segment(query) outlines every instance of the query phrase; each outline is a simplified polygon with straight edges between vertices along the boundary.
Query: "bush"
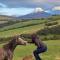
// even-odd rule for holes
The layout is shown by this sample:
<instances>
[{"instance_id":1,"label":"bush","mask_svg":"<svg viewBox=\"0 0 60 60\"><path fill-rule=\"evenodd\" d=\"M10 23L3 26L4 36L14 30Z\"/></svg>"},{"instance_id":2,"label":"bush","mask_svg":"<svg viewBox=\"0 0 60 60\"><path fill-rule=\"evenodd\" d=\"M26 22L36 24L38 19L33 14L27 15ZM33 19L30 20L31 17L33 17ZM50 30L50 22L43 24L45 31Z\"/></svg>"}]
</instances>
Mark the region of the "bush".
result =
<instances>
[{"instance_id":1,"label":"bush","mask_svg":"<svg viewBox=\"0 0 60 60\"><path fill-rule=\"evenodd\" d=\"M57 25L59 26L55 26L50 28L45 28L41 30L38 31L37 34L42 35L54 34L60 35L60 25Z\"/></svg>"},{"instance_id":2,"label":"bush","mask_svg":"<svg viewBox=\"0 0 60 60\"><path fill-rule=\"evenodd\" d=\"M50 22L45 24L46 26L50 26L58 24L58 22Z\"/></svg>"},{"instance_id":3,"label":"bush","mask_svg":"<svg viewBox=\"0 0 60 60\"><path fill-rule=\"evenodd\" d=\"M4 43L10 41L10 39L13 37L7 37L9 38L2 37L4 38L0 38L0 43Z\"/></svg>"}]
</instances>

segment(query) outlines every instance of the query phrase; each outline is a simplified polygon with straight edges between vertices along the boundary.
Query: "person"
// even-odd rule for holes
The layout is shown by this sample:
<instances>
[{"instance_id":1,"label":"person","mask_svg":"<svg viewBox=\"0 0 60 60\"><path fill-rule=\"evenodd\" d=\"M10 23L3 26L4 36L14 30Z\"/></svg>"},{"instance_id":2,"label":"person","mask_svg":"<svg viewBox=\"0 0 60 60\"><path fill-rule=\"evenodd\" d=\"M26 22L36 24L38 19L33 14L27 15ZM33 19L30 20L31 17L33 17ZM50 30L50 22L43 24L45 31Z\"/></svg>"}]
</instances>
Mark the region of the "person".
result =
<instances>
[{"instance_id":1,"label":"person","mask_svg":"<svg viewBox=\"0 0 60 60\"><path fill-rule=\"evenodd\" d=\"M39 54L47 51L47 45L46 44L42 42L40 38L37 34L33 33L31 36L32 40L32 43L36 43L34 44L38 47L37 48L33 53L36 60L41 60L40 56L39 55Z\"/></svg>"}]
</instances>

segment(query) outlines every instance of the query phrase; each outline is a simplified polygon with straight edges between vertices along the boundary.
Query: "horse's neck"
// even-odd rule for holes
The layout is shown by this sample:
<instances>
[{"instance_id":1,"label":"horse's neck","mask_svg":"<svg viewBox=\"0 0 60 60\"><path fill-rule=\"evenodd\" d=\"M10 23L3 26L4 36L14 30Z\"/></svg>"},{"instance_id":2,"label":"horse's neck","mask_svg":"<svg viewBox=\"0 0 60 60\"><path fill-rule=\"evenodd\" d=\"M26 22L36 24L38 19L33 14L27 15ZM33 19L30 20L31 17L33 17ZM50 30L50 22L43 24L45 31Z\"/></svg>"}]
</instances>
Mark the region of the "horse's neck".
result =
<instances>
[{"instance_id":1,"label":"horse's neck","mask_svg":"<svg viewBox=\"0 0 60 60\"><path fill-rule=\"evenodd\" d=\"M9 44L4 45L4 48L8 50L11 50L13 52L17 45L15 41L16 40L13 40L8 43Z\"/></svg>"}]
</instances>

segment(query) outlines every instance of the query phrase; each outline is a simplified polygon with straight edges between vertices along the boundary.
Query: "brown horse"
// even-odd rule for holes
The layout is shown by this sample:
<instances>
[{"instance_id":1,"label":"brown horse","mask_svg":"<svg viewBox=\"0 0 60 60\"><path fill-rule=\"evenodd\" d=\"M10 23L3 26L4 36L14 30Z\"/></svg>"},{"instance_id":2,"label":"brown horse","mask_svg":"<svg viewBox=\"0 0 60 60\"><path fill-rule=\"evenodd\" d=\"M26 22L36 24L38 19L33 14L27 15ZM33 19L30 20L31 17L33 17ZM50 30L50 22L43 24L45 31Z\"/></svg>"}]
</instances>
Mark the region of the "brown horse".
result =
<instances>
[{"instance_id":1,"label":"brown horse","mask_svg":"<svg viewBox=\"0 0 60 60\"><path fill-rule=\"evenodd\" d=\"M14 49L15 49L17 45L26 45L27 43L27 41L25 41L21 38L19 37L21 36L16 36L12 38L12 40L8 43L2 46L4 47L0 48L0 60L12 60L13 56Z\"/></svg>"}]
</instances>

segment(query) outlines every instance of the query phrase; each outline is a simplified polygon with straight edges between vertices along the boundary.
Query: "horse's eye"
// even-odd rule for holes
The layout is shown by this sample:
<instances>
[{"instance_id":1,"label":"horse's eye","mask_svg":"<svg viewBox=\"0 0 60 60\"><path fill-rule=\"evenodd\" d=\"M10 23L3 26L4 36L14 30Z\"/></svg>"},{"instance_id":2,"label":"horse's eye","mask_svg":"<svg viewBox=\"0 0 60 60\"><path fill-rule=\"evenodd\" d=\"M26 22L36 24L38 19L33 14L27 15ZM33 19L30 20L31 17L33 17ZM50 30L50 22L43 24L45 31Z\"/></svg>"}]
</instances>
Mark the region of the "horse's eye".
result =
<instances>
[{"instance_id":1,"label":"horse's eye","mask_svg":"<svg viewBox=\"0 0 60 60\"><path fill-rule=\"evenodd\" d=\"M18 39L21 40L21 38Z\"/></svg>"}]
</instances>

